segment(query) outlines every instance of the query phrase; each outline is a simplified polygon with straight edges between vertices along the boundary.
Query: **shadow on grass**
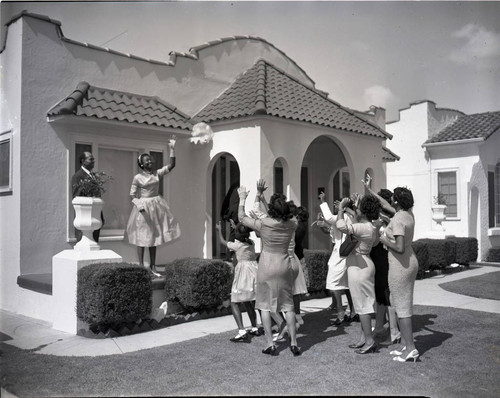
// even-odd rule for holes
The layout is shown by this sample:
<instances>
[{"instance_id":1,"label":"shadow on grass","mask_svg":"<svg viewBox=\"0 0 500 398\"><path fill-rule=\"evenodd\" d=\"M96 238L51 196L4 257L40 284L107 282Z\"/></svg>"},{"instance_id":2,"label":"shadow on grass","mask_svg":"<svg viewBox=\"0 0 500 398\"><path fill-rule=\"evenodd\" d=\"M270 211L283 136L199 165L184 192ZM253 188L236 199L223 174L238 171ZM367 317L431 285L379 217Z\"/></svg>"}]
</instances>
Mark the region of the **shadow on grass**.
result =
<instances>
[{"instance_id":1,"label":"shadow on grass","mask_svg":"<svg viewBox=\"0 0 500 398\"><path fill-rule=\"evenodd\" d=\"M425 334L420 334L415 337L415 344L421 355L434 348L441 346L443 342L453 337L453 334L434 330L428 327L435 324L434 320L438 318L436 314L421 314L423 315L413 314L413 330L414 334L421 332L428 332Z\"/></svg>"},{"instance_id":2,"label":"shadow on grass","mask_svg":"<svg viewBox=\"0 0 500 398\"><path fill-rule=\"evenodd\" d=\"M304 316L305 323L299 329L297 335L297 342L302 352L305 352L315 345L326 341L327 339L347 334L343 325L338 327L332 326L330 324L330 313L327 311L319 311L317 312L311 313ZM279 349L280 353L285 348Z\"/></svg>"}]
</instances>

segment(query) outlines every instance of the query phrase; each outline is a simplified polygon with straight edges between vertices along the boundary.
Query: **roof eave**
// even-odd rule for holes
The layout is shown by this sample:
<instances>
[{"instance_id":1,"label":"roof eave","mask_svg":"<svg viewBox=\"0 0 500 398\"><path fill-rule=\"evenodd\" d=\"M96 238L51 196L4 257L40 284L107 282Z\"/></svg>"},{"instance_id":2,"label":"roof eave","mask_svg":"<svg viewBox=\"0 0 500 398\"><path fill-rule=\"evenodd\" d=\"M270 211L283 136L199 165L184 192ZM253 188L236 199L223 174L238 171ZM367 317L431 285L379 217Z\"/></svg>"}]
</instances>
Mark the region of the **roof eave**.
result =
<instances>
[{"instance_id":1,"label":"roof eave","mask_svg":"<svg viewBox=\"0 0 500 398\"><path fill-rule=\"evenodd\" d=\"M477 137L479 138L474 138L457 140L443 141L437 142L423 143L421 146L424 148L444 146L452 145L469 144L477 143L485 141L486 140L482 137Z\"/></svg>"}]
</instances>

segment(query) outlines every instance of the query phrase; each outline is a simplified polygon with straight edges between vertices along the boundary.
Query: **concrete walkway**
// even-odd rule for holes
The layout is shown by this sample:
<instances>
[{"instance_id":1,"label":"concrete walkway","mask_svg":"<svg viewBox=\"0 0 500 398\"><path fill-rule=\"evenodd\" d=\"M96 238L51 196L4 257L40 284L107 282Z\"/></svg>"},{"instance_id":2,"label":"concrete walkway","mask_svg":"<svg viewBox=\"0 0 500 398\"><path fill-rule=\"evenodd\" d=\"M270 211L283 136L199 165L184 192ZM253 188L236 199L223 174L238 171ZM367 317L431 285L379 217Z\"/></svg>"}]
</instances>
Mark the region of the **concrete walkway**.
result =
<instances>
[{"instance_id":1,"label":"concrete walkway","mask_svg":"<svg viewBox=\"0 0 500 398\"><path fill-rule=\"evenodd\" d=\"M90 339L58 331L51 328L51 324L45 322L0 310L0 340L7 344L38 353L62 356L95 356L121 354L175 343L208 335L237 330L232 315L189 322L149 332L116 338L96 339ZM475 266L470 269L453 274L445 274L416 281L414 297L414 305L442 306L496 313L500 313L500 301L482 299L456 294L444 290L437 285L447 282L480 275L500 270L500 268L491 266ZM301 303L302 314L306 314L326 309L331 303L331 298L310 299ZM248 318L244 314L244 321L248 322Z\"/></svg>"}]
</instances>

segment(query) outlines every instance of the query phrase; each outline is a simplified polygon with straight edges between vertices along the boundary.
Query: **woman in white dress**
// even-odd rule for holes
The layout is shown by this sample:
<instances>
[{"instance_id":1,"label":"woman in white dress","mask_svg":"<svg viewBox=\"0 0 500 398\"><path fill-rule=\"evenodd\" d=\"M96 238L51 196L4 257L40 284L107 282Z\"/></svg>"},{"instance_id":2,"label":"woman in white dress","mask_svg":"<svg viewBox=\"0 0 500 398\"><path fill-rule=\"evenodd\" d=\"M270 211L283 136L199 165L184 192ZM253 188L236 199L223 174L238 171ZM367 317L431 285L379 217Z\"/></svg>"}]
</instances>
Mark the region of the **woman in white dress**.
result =
<instances>
[{"instance_id":1,"label":"woman in white dress","mask_svg":"<svg viewBox=\"0 0 500 398\"><path fill-rule=\"evenodd\" d=\"M149 247L150 261L150 272L155 276L160 276L156 272L155 264L156 256L156 247L180 237L180 229L178 223L172 214L167 202L159 193L160 179L174 168L176 163L175 150L176 136L172 136L168 143L170 155L169 164L157 170L153 170L153 164L151 156L146 153L138 156L138 164L142 171L133 178L130 193L132 199L133 207L127 224L126 235L130 244L136 245L140 265L144 267L144 255L145 247Z\"/></svg>"}]
</instances>

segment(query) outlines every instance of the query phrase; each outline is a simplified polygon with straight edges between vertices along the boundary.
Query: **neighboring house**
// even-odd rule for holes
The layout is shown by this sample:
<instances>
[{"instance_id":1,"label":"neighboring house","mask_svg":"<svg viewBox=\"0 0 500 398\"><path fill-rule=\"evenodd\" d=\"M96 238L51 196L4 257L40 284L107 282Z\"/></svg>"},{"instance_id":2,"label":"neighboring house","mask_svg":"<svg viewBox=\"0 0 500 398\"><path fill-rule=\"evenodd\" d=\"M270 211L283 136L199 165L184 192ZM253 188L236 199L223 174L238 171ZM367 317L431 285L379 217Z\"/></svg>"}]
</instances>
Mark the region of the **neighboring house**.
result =
<instances>
[{"instance_id":1,"label":"neighboring house","mask_svg":"<svg viewBox=\"0 0 500 398\"><path fill-rule=\"evenodd\" d=\"M459 237L476 237L479 242L479 259L485 259L491 247L500 247L500 111L468 115L455 110L437 108L434 102L425 100L411 103L409 108L400 110L400 117L398 121L387 123L387 131L393 135L391 146L401 157L401 161L396 165L388 164L387 169L387 185L391 189L397 186L407 186L412 189L415 199L414 213L416 220L415 238L432 237L443 235L453 235ZM442 222L444 233L432 218L432 207L434 200L440 193L447 201L446 220Z\"/></svg>"},{"instance_id":2,"label":"neighboring house","mask_svg":"<svg viewBox=\"0 0 500 398\"><path fill-rule=\"evenodd\" d=\"M123 239L125 225L131 209L129 194L132 178L138 171L136 159L141 152L151 152L158 166L168 161L167 141L171 134L177 134L177 166L164 181L163 191L182 230L181 238L158 249L157 260L159 264L183 257L211 258L220 256L221 249L215 242L214 224L219 220L222 202L230 185L237 180L251 190L249 204L254 199L256 179L265 178L270 188L265 195L281 190L294 201L307 207L314 219L318 210L318 190L325 190L329 201L355 191L362 192L361 180L367 172L372 175L375 189L386 186L385 162L398 158L384 147L389 135L371 113L363 114L344 107L328 98L292 59L264 39L247 36L225 38L193 48L187 53L171 53L168 62L151 60L64 38L60 23L47 17L24 12L9 22L6 40L1 50L1 94L0 147L2 155L0 210L2 219L0 242L1 286L1 308L42 319L50 319L51 256L74 245L70 179L76 169L78 156L82 151L91 150L96 160L95 169L115 177L105 194L104 225L99 242L102 248L114 250L126 261L136 262L136 249ZM208 144L190 143L192 126L201 121L209 124L215 133ZM329 237L311 228L307 236L309 248L329 248ZM33 279L46 281L45 294L34 293Z\"/></svg>"}]
</instances>

